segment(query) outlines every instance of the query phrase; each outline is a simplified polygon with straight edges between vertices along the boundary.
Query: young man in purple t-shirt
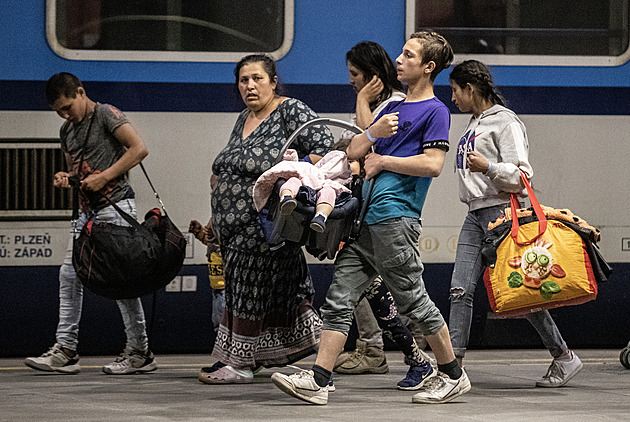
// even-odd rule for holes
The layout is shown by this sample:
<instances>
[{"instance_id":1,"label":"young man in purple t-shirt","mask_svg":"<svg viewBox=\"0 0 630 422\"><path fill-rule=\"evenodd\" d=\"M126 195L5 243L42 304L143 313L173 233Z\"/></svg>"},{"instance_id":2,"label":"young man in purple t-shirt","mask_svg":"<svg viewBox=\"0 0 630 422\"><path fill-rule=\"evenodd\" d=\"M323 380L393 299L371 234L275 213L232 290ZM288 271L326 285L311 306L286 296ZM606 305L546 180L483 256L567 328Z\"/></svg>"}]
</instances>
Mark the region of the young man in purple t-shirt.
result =
<instances>
[{"instance_id":1,"label":"young man in purple t-shirt","mask_svg":"<svg viewBox=\"0 0 630 422\"><path fill-rule=\"evenodd\" d=\"M427 364L423 389L412 398L413 403L441 403L449 401L470 390L470 383L466 374L456 361L450 341L448 328L439 310L428 296L422 278L423 266L419 255L418 241L421 231L421 211L431 179L440 175L448 147L448 133L450 125L450 115L445 105L434 97L433 83L438 73L449 66L453 58L452 48L443 37L433 32L423 31L412 34L396 61L399 80L406 82L409 88L405 101L389 105L365 132L354 137L347 151L349 159L365 158L366 179L376 178L364 224L357 240L343 248L337 259L333 281L321 310L324 323L317 360L311 371L305 371L289 376L274 372L272 379L277 387L288 394L310 403L326 404L328 400L328 383L336 358L343 349L351 323L354 308L361 294L375 275L379 273L392 293L400 313L419 323L437 359L439 373ZM376 152L368 153L373 145Z\"/></svg>"}]
</instances>

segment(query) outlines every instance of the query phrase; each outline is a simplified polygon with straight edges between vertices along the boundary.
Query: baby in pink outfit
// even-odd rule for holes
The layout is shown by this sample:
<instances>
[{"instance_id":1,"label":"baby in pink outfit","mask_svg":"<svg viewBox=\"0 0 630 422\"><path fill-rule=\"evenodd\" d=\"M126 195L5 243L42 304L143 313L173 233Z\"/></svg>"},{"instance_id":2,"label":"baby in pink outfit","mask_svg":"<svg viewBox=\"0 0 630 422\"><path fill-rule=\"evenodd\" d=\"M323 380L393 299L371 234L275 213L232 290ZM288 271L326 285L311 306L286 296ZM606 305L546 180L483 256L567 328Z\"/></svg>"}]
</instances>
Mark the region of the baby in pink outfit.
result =
<instances>
[{"instance_id":1,"label":"baby in pink outfit","mask_svg":"<svg viewBox=\"0 0 630 422\"><path fill-rule=\"evenodd\" d=\"M316 213L310 224L311 229L321 233L325 230L327 219L334 207L337 194L351 191L348 187L352 180L352 171L345 152L336 150L331 151L314 164L298 161L296 150L288 149L285 154L282 161L263 173L255 183L253 191L253 198L256 209L260 211L266 203L272 191L275 182L280 178L288 179L280 188L280 208L282 216L291 214L297 205L296 196L300 186L308 186L318 192L316 207Z\"/></svg>"}]
</instances>

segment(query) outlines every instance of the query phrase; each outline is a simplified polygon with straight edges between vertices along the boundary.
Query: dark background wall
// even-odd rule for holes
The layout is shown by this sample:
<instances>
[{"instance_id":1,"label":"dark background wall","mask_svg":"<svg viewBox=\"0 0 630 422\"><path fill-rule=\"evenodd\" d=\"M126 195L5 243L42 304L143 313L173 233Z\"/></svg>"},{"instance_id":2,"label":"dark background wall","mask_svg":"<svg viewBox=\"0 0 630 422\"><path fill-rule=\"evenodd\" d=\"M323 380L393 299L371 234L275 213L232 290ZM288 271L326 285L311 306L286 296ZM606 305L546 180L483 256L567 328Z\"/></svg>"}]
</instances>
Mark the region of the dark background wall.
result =
<instances>
[{"instance_id":1,"label":"dark background wall","mask_svg":"<svg viewBox=\"0 0 630 422\"><path fill-rule=\"evenodd\" d=\"M54 334L58 320L58 266L44 267L0 267L0 356L22 356L39 355L55 342ZM143 297L143 302L150 327L151 347L155 353L211 353L214 339L211 320L211 298L206 265L184 266L180 274L198 276L197 291L172 293L161 290L154 296ZM615 272L608 282L601 284L597 300L582 305L555 309L551 312L568 344L576 348L623 348L630 339L630 263L612 264ZM115 302L86 291L80 330L79 353L85 355L108 355L120 353L126 344L121 317ZM485 289L481 284L476 292L470 348L542 348L542 344L533 328L524 319L495 319L490 312ZM426 264L425 282L431 296L444 315L448 316L448 293L452 264ZM314 304L318 309L323 302L332 278L333 265L318 264L309 266L316 290ZM346 348L353 348L357 333L353 327ZM394 348L393 344L387 342L385 347Z\"/></svg>"}]
</instances>

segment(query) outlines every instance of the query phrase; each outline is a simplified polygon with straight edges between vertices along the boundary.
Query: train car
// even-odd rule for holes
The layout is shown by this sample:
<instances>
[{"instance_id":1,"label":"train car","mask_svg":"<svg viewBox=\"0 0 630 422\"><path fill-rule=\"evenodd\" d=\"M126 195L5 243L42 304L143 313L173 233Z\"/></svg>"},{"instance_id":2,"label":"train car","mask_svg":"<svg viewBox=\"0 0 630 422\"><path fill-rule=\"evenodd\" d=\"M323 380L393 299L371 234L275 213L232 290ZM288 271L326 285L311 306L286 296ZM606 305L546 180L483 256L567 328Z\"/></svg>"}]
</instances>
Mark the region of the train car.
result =
<instances>
[{"instance_id":1,"label":"train car","mask_svg":"<svg viewBox=\"0 0 630 422\"><path fill-rule=\"evenodd\" d=\"M377 41L396 59L408 35L419 28L434 28L452 42L457 62L472 57L488 63L510 105L527 125L536 192L542 204L571 210L602 231L601 252L615 270L609 282L601 284L598 300L552 312L571 347L623 347L630 338L630 198L627 192L630 121L630 33L628 0L527 0L435 0L357 1L243 0L219 1L24 0L3 2L0 18L0 323L0 356L38 355L54 342L58 301L58 271L67 247L71 204L68 196L52 188L52 175L62 167L58 136L62 120L46 106L43 91L47 78L64 70L80 77L91 99L116 105L128 115L148 145L150 154L144 163L173 220L185 233L191 218L206 222L209 216L209 178L214 158L226 143L233 124L243 105L234 87L234 64L249 52L267 52L277 59L279 75L287 95L306 101L319 115L350 121L356 98L349 84L344 53L362 40ZM211 307L205 249L190 236L186 260L178 278L154 296L143 298L151 327L152 349L158 353L211 351L213 336L210 319ZM419 242L426 267L425 282L437 305L448 315L448 292L458 232L467 209L459 200L451 150L442 175L433 182L423 213L424 232ZM123 346L122 324L114 301L86 293L79 348L83 354L115 353ZM481 285L477 292L471 347L542 347L537 336L524 320L494 318ZM435 92L452 109L451 144L457 141L469 118L452 106L447 70L436 79ZM308 259L317 292L315 304L320 306L332 276L333 262ZM157 205L153 194L138 168L130 171L140 213Z\"/></svg>"}]
</instances>

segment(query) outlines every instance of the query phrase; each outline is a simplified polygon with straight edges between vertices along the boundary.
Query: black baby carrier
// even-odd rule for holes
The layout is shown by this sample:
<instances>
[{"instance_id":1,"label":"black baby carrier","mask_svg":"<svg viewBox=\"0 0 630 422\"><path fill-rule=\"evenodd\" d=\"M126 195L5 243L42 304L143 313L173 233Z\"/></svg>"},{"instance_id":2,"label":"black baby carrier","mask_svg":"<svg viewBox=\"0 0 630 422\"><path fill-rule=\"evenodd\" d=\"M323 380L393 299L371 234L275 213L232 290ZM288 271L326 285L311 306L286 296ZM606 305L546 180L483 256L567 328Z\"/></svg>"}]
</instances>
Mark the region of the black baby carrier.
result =
<instances>
[{"instance_id":1,"label":"black baby carrier","mask_svg":"<svg viewBox=\"0 0 630 422\"><path fill-rule=\"evenodd\" d=\"M285 179L278 179L266 205L259 214L266 238L272 249L282 247L286 245L304 246L311 255L321 260L334 258L345 242L355 239L358 234L367 205L369 196L362 202L360 196L362 180L356 177L352 189L352 194L343 193L338 196L334 207L326 222L326 229L322 234L310 229L310 221L315 216L316 203L307 192L301 193L308 188L302 186L296 197L297 207L289 216L283 216L279 210L280 206L279 193ZM345 121L328 118L317 118L305 123L294 131L292 135L288 137L279 156L283 156L284 152L304 130L313 125L324 124L344 128L358 134L362 133L361 128ZM368 193L372 186L374 178L368 184Z\"/></svg>"},{"instance_id":2,"label":"black baby carrier","mask_svg":"<svg viewBox=\"0 0 630 422\"><path fill-rule=\"evenodd\" d=\"M84 225L79 236L73 240L73 265L77 275L85 287L97 294L112 299L137 298L154 292L171 282L181 269L185 257L186 239L170 219L142 164L140 165L162 209L155 208L149 211L141 224L125 212L107 197L102 195L120 214L132 226L120 226L105 222L98 222L91 219Z\"/></svg>"}]
</instances>

